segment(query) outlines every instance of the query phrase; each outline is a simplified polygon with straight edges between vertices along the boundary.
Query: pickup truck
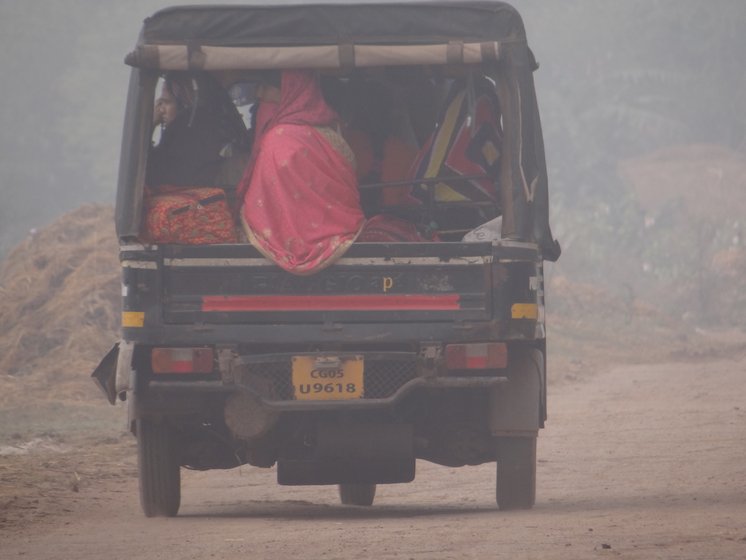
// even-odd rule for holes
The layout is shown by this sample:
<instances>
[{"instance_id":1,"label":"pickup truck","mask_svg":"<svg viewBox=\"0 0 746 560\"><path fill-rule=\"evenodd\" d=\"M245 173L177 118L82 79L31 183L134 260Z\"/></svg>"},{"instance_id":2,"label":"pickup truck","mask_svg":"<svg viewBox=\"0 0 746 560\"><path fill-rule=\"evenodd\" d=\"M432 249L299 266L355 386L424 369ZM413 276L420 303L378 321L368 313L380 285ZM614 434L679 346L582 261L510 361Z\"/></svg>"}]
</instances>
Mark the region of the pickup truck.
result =
<instances>
[{"instance_id":1,"label":"pickup truck","mask_svg":"<svg viewBox=\"0 0 746 560\"><path fill-rule=\"evenodd\" d=\"M184 6L165 9L146 19L134 51L125 60L132 68L124 126L116 211L122 273L122 336L92 375L112 402L127 401L129 428L137 439L141 505L146 516L175 516L181 497L180 469L229 469L245 464L276 470L279 485L337 485L342 504L372 506L377 484L405 483L415 479L417 458L452 467L496 462L496 502L503 510L532 508L535 500L537 436L547 417L543 261L558 259L560 249L549 228L547 175L532 73L538 67L527 44L521 18L509 4L494 1L326 2L319 4L256 3L228 6ZM339 80L362 73L425 73L431 83L446 83L476 73L493 85L501 114L502 141L498 174L493 178L497 196L490 204L431 200L427 207L438 240L425 242L354 243L337 262L316 274L299 277L276 266L248 243L193 245L147 243L141 236L145 168L151 141L154 96L163 71L237 73L289 67L311 68ZM431 194L430 185L459 179L452 177L420 177L422 189ZM441 126L433 119L424 128Z\"/></svg>"}]
</instances>

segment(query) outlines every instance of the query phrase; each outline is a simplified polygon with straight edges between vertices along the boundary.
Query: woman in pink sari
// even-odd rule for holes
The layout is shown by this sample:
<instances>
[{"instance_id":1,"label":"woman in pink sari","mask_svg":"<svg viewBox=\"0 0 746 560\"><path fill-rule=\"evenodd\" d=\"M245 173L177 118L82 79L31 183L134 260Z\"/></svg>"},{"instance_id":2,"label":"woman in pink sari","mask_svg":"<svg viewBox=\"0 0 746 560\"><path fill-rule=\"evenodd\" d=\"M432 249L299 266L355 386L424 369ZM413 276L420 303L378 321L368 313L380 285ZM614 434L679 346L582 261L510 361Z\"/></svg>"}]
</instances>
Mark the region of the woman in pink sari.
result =
<instances>
[{"instance_id":1,"label":"woman in pink sari","mask_svg":"<svg viewBox=\"0 0 746 560\"><path fill-rule=\"evenodd\" d=\"M279 89L268 84L260 85L254 152L238 188L238 200L242 201L241 220L249 240L261 253L287 271L300 275L309 275L319 271L336 261L356 239L365 221L360 205L353 154L337 130L338 115L325 103L316 75L309 71L283 71Z\"/></svg>"}]
</instances>

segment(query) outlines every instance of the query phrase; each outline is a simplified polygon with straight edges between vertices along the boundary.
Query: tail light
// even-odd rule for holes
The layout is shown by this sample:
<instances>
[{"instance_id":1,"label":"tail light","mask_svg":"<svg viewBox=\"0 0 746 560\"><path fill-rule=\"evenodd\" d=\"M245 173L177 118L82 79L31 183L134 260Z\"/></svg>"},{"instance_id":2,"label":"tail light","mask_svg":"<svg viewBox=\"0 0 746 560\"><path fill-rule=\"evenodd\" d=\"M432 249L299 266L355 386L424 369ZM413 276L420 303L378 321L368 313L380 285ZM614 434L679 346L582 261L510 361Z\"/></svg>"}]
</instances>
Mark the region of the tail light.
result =
<instances>
[{"instance_id":1,"label":"tail light","mask_svg":"<svg viewBox=\"0 0 746 560\"><path fill-rule=\"evenodd\" d=\"M176 374L193 373L198 374L211 373L213 370L214 354L212 348L153 348L151 355L151 367L154 374Z\"/></svg>"},{"instance_id":2,"label":"tail light","mask_svg":"<svg viewBox=\"0 0 746 560\"><path fill-rule=\"evenodd\" d=\"M451 370L474 369L495 369L507 367L507 344L498 342L484 343L454 344L446 345L445 352L446 362L447 368Z\"/></svg>"}]
</instances>

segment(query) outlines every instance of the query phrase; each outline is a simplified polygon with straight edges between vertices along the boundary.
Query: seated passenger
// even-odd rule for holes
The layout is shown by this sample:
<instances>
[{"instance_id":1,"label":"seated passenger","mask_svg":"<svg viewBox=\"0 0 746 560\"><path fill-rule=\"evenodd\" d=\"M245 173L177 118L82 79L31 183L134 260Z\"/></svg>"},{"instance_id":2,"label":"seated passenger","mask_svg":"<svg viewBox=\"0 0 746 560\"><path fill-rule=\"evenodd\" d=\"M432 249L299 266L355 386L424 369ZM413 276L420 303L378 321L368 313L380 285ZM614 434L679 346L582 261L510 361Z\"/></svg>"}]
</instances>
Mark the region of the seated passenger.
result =
<instances>
[{"instance_id":1,"label":"seated passenger","mask_svg":"<svg viewBox=\"0 0 746 560\"><path fill-rule=\"evenodd\" d=\"M160 142L151 148L147 161L142 240L153 243L186 244L231 243L237 241L235 222L225 191L215 186L222 184L225 165L237 151L248 151L248 134L235 107L226 92L205 73L193 77L186 74L171 73L166 76L161 93L154 110L154 125L162 125Z\"/></svg>"},{"instance_id":2,"label":"seated passenger","mask_svg":"<svg viewBox=\"0 0 746 560\"><path fill-rule=\"evenodd\" d=\"M410 134L411 140L406 141L409 123L406 107L397 97L396 92L392 86L382 81L369 79L352 82L347 96L350 100L349 122L343 133L355 155L357 163L357 174L360 184L362 207L368 219L357 239L362 242L382 242L387 243L436 241L437 237L428 232L416 215L412 215L405 208L419 202L410 197L411 184L365 188L366 185L383 185L387 183L405 183L409 177L410 168L417 154L414 137Z\"/></svg>"},{"instance_id":3,"label":"seated passenger","mask_svg":"<svg viewBox=\"0 0 746 560\"><path fill-rule=\"evenodd\" d=\"M239 201L243 203L240 213L245 232L249 240L261 253L284 269L298 275L309 275L319 271L336 261L356 239L365 221L358 195L354 155L338 131L338 115L324 102L317 76L309 71L282 71L280 84L277 73L269 74L256 93L259 99L253 154L238 188Z\"/></svg>"},{"instance_id":4,"label":"seated passenger","mask_svg":"<svg viewBox=\"0 0 746 560\"><path fill-rule=\"evenodd\" d=\"M226 158L232 155L233 150L248 150L248 134L241 121L241 117L227 93L207 73L193 77L187 74L170 73L165 76L161 95L156 102L154 113L154 124L162 127L160 142L152 147L148 157L146 173L146 184L151 188L163 185L180 186L214 186Z\"/></svg>"},{"instance_id":5,"label":"seated passenger","mask_svg":"<svg viewBox=\"0 0 746 560\"><path fill-rule=\"evenodd\" d=\"M370 80L354 83L349 95L353 100L352 116L343 133L355 155L357 164L357 176L361 186L362 205L367 216L374 215L385 208L401 204L406 198L410 188L401 186L384 187L380 189L365 189L363 185L404 181L408 179L408 173L417 154L417 148L400 137L397 130L401 122L406 118L395 98L393 91L382 82Z\"/></svg>"}]
</instances>

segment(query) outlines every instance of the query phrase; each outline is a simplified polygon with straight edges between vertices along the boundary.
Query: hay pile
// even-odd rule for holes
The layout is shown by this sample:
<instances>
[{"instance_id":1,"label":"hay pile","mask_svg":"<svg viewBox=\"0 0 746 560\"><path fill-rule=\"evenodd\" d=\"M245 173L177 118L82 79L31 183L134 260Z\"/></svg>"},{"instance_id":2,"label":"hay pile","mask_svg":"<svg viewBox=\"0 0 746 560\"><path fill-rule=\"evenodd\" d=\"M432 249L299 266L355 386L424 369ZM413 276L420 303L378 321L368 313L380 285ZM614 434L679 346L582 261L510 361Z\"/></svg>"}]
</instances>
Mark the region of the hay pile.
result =
<instances>
[{"instance_id":1,"label":"hay pile","mask_svg":"<svg viewBox=\"0 0 746 560\"><path fill-rule=\"evenodd\" d=\"M98 393L89 375L105 352L118 337L121 290L119 277L118 250L114 229L113 210L108 206L86 205L62 217L46 228L29 234L28 238L13 250L0 266L0 403L11 403L18 397L52 397L63 400L89 399Z\"/></svg>"}]
</instances>

